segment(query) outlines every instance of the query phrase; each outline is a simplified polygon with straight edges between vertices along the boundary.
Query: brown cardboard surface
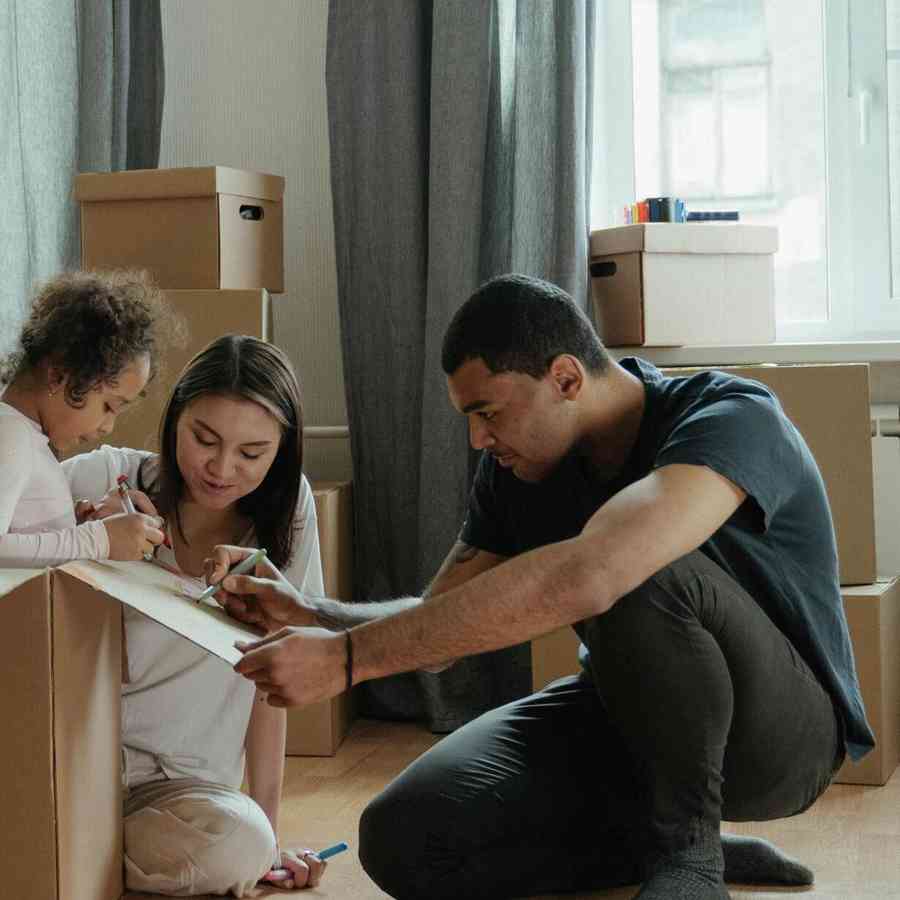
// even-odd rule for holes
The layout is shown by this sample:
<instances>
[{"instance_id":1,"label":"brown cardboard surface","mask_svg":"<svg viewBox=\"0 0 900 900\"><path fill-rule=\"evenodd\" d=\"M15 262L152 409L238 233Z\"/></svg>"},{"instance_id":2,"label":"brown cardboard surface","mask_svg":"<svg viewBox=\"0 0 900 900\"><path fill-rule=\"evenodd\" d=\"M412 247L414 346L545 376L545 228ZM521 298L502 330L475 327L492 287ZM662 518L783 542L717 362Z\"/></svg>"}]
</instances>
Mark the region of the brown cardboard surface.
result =
<instances>
[{"instance_id":1,"label":"brown cardboard surface","mask_svg":"<svg viewBox=\"0 0 900 900\"><path fill-rule=\"evenodd\" d=\"M111 597L92 590L88 585L59 571L51 576L53 615L53 691L56 791L56 807L60 898L118 898L122 891L122 858L123 854L121 776L121 608Z\"/></svg>"},{"instance_id":2,"label":"brown cardboard surface","mask_svg":"<svg viewBox=\"0 0 900 900\"><path fill-rule=\"evenodd\" d=\"M212 340L227 333L243 334L273 341L271 298L265 290L174 290L166 292L166 298L175 311L182 315L187 326L188 340L184 347L166 348L162 370L148 387L144 398L118 418L113 433L103 439L103 443L140 449L157 450L160 420L171 391L185 365Z\"/></svg>"},{"instance_id":3,"label":"brown cardboard surface","mask_svg":"<svg viewBox=\"0 0 900 900\"><path fill-rule=\"evenodd\" d=\"M868 719L876 735L876 748L857 763L845 762L834 779L839 783L882 785L890 778L900 761L900 581L893 579L869 585L842 588L842 595L853 642L859 680Z\"/></svg>"},{"instance_id":4,"label":"brown cardboard surface","mask_svg":"<svg viewBox=\"0 0 900 900\"><path fill-rule=\"evenodd\" d=\"M82 173L75 177L75 194L81 205L82 269L147 268L161 287L169 289L240 289L265 288L277 294L284 290L283 253L283 177L218 167L190 169L142 170L111 173ZM257 219L243 219L240 213L243 206L254 206L261 213Z\"/></svg>"},{"instance_id":5,"label":"brown cardboard surface","mask_svg":"<svg viewBox=\"0 0 900 900\"><path fill-rule=\"evenodd\" d=\"M0 754L0 803L6 815L0 821L0 857L3 861L3 895L22 900L118 900L122 892L122 848L119 761L120 731L119 700L121 644L120 606L99 594L65 590L55 572L0 572L0 625L6 638L3 667L9 689L0 698L0 712L9 726Z\"/></svg>"},{"instance_id":6,"label":"brown cardboard surface","mask_svg":"<svg viewBox=\"0 0 900 900\"><path fill-rule=\"evenodd\" d=\"M234 646L235 641L253 641L259 638L258 632L228 616L222 609L203 603L197 603L181 594L181 588L186 582L180 577L156 565L143 562L93 561L78 560L68 563L56 571L69 575L88 586L137 610L232 665L242 659L242 654Z\"/></svg>"},{"instance_id":7,"label":"brown cardboard surface","mask_svg":"<svg viewBox=\"0 0 900 900\"><path fill-rule=\"evenodd\" d=\"M558 678L579 672L578 651L580 640L573 628L567 626L548 633L532 640L531 645L532 671L532 690L537 691Z\"/></svg>"},{"instance_id":8,"label":"brown cardboard surface","mask_svg":"<svg viewBox=\"0 0 900 900\"><path fill-rule=\"evenodd\" d=\"M0 631L5 637L3 668L7 689L0 692L0 716L7 727L0 751L0 807L5 811L0 826L0 857L3 861L3 887L8 896L31 900L57 900L57 858L55 820L55 795L52 692L52 647L48 573L24 571L0 571Z\"/></svg>"},{"instance_id":9,"label":"brown cardboard surface","mask_svg":"<svg viewBox=\"0 0 900 900\"><path fill-rule=\"evenodd\" d=\"M643 303L635 303L635 297L643 297L641 259L638 253L627 253L605 257L600 261L591 261L591 287L598 332L609 346L640 346L644 344Z\"/></svg>"},{"instance_id":10,"label":"brown cardboard surface","mask_svg":"<svg viewBox=\"0 0 900 900\"><path fill-rule=\"evenodd\" d=\"M876 579L873 473L869 401L868 368L867 364L836 364L832 365L750 366L667 368L661 371L670 376L686 375L711 368L763 382L776 394L786 413L804 437L817 462L825 483L835 528L842 585L869 584Z\"/></svg>"},{"instance_id":11,"label":"brown cardboard surface","mask_svg":"<svg viewBox=\"0 0 900 900\"><path fill-rule=\"evenodd\" d=\"M322 482L313 485L325 590L326 596L346 600L353 600L352 535L353 531L352 482ZM344 738L355 715L355 708L352 693L344 692L336 697L301 709L288 709L286 753L292 756L333 756Z\"/></svg>"}]
</instances>

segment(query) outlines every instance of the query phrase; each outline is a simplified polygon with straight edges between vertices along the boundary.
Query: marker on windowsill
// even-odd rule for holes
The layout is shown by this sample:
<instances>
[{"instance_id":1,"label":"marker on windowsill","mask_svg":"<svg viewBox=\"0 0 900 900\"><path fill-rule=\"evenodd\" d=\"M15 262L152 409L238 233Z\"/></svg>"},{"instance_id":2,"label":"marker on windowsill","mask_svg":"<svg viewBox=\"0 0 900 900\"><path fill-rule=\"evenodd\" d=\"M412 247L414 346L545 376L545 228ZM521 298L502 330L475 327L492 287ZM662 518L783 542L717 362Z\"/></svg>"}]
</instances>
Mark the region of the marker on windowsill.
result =
<instances>
[{"instance_id":1,"label":"marker on windowsill","mask_svg":"<svg viewBox=\"0 0 900 900\"><path fill-rule=\"evenodd\" d=\"M241 575L253 570L258 562L266 558L267 552L265 548L260 548L252 553L232 568L229 571L223 578L203 590L200 594L195 596L187 595L197 603L205 602L211 598L220 588L222 582L226 578L232 575Z\"/></svg>"},{"instance_id":2,"label":"marker on windowsill","mask_svg":"<svg viewBox=\"0 0 900 900\"><path fill-rule=\"evenodd\" d=\"M260 880L276 883L288 880L293 878L293 874L290 870L282 868L272 869ZM347 842L340 842L315 854L320 860L325 861L331 857L349 849Z\"/></svg>"}]
</instances>

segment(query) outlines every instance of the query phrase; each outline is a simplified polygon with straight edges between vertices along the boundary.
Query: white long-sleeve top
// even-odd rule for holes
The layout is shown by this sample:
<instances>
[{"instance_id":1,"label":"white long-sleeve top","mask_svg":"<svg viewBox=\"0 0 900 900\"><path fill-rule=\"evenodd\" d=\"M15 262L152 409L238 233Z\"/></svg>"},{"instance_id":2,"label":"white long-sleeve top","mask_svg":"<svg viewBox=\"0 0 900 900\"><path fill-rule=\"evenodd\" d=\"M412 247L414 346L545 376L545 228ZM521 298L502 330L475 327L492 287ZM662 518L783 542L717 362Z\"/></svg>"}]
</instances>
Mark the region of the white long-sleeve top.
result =
<instances>
[{"instance_id":1,"label":"white long-sleeve top","mask_svg":"<svg viewBox=\"0 0 900 900\"><path fill-rule=\"evenodd\" d=\"M228 664L126 605L124 615L129 681L123 685L122 710L124 783L129 787L164 778L193 777L239 789L244 771L244 747L255 691L254 683L235 673ZM64 461L63 468L74 495L96 499L124 473L134 487L138 485L138 470L150 452L104 446L99 449ZM320 596L324 592L314 499L309 483L303 476L295 516L296 533L293 557L282 572L298 590ZM158 560L177 571L175 554L163 545L156 550ZM240 542L246 546L256 545L252 529Z\"/></svg>"},{"instance_id":2,"label":"white long-sleeve top","mask_svg":"<svg viewBox=\"0 0 900 900\"><path fill-rule=\"evenodd\" d=\"M35 422L7 403L0 401L0 567L11 568L55 566L74 559L107 559L109 554L109 542L105 526L99 520L76 525L73 498L64 470L50 449L48 438ZM107 485L98 493L103 494L111 485Z\"/></svg>"}]
</instances>

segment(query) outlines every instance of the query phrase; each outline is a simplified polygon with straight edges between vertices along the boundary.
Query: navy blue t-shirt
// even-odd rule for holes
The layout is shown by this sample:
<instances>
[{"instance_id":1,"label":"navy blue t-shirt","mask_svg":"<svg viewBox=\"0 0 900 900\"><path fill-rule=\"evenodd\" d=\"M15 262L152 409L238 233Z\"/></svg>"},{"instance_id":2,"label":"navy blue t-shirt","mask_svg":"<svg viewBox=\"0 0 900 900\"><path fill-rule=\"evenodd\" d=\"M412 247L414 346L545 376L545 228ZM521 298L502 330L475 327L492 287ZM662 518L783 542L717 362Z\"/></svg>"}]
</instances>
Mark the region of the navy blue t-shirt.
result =
<instances>
[{"instance_id":1,"label":"navy blue t-shirt","mask_svg":"<svg viewBox=\"0 0 900 900\"><path fill-rule=\"evenodd\" d=\"M847 751L856 760L874 747L874 737L865 717L839 585L837 551L823 479L805 442L770 391L760 383L716 371L671 379L643 360L628 357L619 363L645 384L645 408L638 436L622 470L610 480L603 480L585 457L573 452L541 483L524 483L485 452L478 467L460 540L471 546L506 557L578 535L594 512L618 491L660 467L672 464L703 465L726 477L749 495L732 516L699 549L746 589L798 651L832 697L844 721Z\"/></svg>"}]
</instances>

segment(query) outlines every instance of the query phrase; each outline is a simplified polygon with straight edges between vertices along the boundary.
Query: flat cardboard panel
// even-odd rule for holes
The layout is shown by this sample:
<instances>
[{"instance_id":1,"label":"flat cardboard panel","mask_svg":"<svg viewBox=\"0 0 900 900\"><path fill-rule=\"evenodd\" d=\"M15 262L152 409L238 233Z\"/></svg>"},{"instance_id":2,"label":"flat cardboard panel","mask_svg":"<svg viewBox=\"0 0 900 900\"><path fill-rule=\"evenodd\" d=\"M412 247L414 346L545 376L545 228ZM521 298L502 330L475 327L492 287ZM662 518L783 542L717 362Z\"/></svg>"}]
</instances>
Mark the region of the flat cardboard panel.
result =
<instances>
[{"instance_id":1,"label":"flat cardboard panel","mask_svg":"<svg viewBox=\"0 0 900 900\"><path fill-rule=\"evenodd\" d=\"M6 725L4 739L0 748L0 808L4 813L0 823L0 858L3 862L2 895L19 900L62 900L57 893L57 852L56 848L53 732L51 615L49 597L49 572L20 571L0 571L0 633L4 634L3 670L5 687L0 693L0 718Z\"/></svg>"},{"instance_id":2,"label":"flat cardboard panel","mask_svg":"<svg viewBox=\"0 0 900 900\"><path fill-rule=\"evenodd\" d=\"M103 439L102 443L139 449L158 450L158 431L163 411L172 389L185 365L212 340L228 333L243 334L273 341L271 299L266 290L186 291L166 291L166 298L176 312L184 317L189 335L185 347L171 347L166 349L162 370L147 388L146 396L118 418L113 432Z\"/></svg>"},{"instance_id":3,"label":"flat cardboard panel","mask_svg":"<svg viewBox=\"0 0 900 900\"><path fill-rule=\"evenodd\" d=\"M235 641L252 641L258 639L259 633L250 627L240 624L219 608L202 603L197 603L181 594L184 579L156 565L144 562L92 561L73 561L57 570L78 579L86 585L135 609L232 665L242 659L242 655L234 646Z\"/></svg>"},{"instance_id":4,"label":"flat cardboard panel","mask_svg":"<svg viewBox=\"0 0 900 900\"><path fill-rule=\"evenodd\" d=\"M190 289L219 288L219 234L216 196L167 200L151 199L81 204L82 269L108 269L131 268L148 270L160 287Z\"/></svg>"},{"instance_id":5,"label":"flat cardboard panel","mask_svg":"<svg viewBox=\"0 0 900 900\"><path fill-rule=\"evenodd\" d=\"M352 484L348 482L322 482L313 485L325 590L326 596L346 600L353 600L352 533L353 521L352 498ZM332 756L343 740L355 715L353 695L345 692L330 700L317 703L305 708L288 710L286 749L287 755L306 756Z\"/></svg>"},{"instance_id":6,"label":"flat cardboard panel","mask_svg":"<svg viewBox=\"0 0 900 900\"><path fill-rule=\"evenodd\" d=\"M876 748L858 763L846 761L834 779L841 783L882 785L890 778L900 761L900 581L888 580L869 585L844 588L842 593L853 642L858 674L867 716L876 736Z\"/></svg>"},{"instance_id":7,"label":"flat cardboard panel","mask_svg":"<svg viewBox=\"0 0 900 900\"><path fill-rule=\"evenodd\" d=\"M53 619L53 700L60 900L118 900L123 891L122 864L123 857L121 775L121 610L119 603L64 572L54 571L51 580Z\"/></svg>"},{"instance_id":8,"label":"flat cardboard panel","mask_svg":"<svg viewBox=\"0 0 900 900\"><path fill-rule=\"evenodd\" d=\"M868 366L864 364L837 364L831 365L690 367L662 369L669 376L687 375L712 368L762 382L775 393L788 416L802 434L815 458L824 480L832 513L837 541L841 585L870 584L876 579L873 475L868 376Z\"/></svg>"}]
</instances>

